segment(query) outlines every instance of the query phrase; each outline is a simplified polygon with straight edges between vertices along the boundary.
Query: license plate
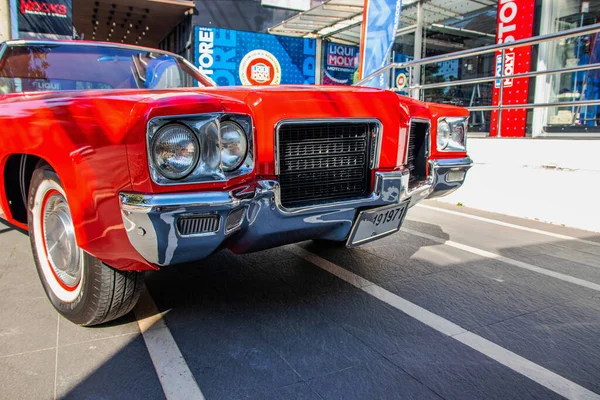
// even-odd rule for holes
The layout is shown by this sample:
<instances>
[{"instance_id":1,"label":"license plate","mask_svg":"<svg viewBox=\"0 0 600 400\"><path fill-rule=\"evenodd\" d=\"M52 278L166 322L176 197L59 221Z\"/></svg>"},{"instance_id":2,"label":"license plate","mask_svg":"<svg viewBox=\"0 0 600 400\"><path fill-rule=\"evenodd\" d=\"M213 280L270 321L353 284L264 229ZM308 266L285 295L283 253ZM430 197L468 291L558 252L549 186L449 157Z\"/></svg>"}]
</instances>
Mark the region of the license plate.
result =
<instances>
[{"instance_id":1,"label":"license plate","mask_svg":"<svg viewBox=\"0 0 600 400\"><path fill-rule=\"evenodd\" d=\"M354 247L393 233L399 230L407 210L407 204L398 204L400 205L387 206L360 212L347 242L347 247Z\"/></svg>"}]
</instances>

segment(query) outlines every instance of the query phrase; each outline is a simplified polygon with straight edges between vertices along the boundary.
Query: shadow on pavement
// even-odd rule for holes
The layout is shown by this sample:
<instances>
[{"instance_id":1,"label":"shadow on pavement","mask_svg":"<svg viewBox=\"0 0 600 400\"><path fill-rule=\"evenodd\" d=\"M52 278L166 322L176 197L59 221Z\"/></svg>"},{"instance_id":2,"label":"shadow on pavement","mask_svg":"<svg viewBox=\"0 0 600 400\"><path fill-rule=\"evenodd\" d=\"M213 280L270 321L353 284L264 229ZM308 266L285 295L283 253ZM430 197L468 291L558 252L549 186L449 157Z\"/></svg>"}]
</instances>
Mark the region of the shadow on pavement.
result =
<instances>
[{"instance_id":1,"label":"shadow on pavement","mask_svg":"<svg viewBox=\"0 0 600 400\"><path fill-rule=\"evenodd\" d=\"M285 247L251 254L237 256L225 250L200 262L165 268L160 271L147 273L147 286L200 388L208 399L287 399L415 397L505 398L509 392L520 398L553 397L553 393L457 342L438 333L302 259ZM590 340L600 334L599 307L586 303L594 293L575 291L567 284L488 259L466 255L432 241L402 232L356 249L332 247L320 242L303 242L299 246L462 326L598 392L600 367L589 356L600 352ZM95 397L156 398L164 397L141 335L125 338L119 350L98 358L89 355L88 344L73 348L64 361L64 397L69 398ZM437 225L419 223L410 228L444 239L451 238ZM577 366L583 359L590 365L584 371ZM543 245L569 245L564 243L549 241ZM514 249L504 249L502 254L514 254Z\"/></svg>"}]
</instances>

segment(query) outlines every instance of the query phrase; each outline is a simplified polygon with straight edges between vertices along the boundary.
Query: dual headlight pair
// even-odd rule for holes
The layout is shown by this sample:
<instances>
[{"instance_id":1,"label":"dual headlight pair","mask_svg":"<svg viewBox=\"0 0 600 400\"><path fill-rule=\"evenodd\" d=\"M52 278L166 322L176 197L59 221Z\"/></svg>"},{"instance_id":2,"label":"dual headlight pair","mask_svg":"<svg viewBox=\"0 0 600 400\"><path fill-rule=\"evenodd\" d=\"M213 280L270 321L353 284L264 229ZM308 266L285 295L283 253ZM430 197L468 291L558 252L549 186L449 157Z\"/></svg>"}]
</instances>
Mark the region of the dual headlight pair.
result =
<instances>
[{"instance_id":1,"label":"dual headlight pair","mask_svg":"<svg viewBox=\"0 0 600 400\"><path fill-rule=\"evenodd\" d=\"M252 160L249 153L251 133L251 123L248 118L224 119L218 115L209 115L180 119L153 120L149 125L148 150L150 168L153 180L158 184L180 183L188 183L219 180L223 180L230 176L244 173L243 169L251 167Z\"/></svg>"},{"instance_id":2,"label":"dual headlight pair","mask_svg":"<svg viewBox=\"0 0 600 400\"><path fill-rule=\"evenodd\" d=\"M467 123L469 117L445 117L438 119L437 128L437 151L466 151Z\"/></svg>"}]
</instances>

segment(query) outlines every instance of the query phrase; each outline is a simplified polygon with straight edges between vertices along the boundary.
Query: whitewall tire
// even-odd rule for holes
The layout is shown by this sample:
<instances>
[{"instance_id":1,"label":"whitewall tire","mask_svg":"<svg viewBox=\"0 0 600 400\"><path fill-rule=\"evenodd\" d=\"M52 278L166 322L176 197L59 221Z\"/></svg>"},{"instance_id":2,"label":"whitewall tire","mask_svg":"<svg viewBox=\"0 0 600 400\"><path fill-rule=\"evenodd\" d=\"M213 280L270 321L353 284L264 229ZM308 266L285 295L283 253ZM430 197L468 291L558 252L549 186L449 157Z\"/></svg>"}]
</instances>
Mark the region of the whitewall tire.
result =
<instances>
[{"instance_id":1,"label":"whitewall tire","mask_svg":"<svg viewBox=\"0 0 600 400\"><path fill-rule=\"evenodd\" d=\"M99 324L119 317L131 311L136 302L143 287L143 274L136 272L126 272L113 269L81 249L77 244L74 227L66 195L57 174L46 164L40 164L33 174L28 197L28 221L29 233L34 259L42 284L49 299L57 311L72 322L86 326Z\"/></svg>"}]
</instances>

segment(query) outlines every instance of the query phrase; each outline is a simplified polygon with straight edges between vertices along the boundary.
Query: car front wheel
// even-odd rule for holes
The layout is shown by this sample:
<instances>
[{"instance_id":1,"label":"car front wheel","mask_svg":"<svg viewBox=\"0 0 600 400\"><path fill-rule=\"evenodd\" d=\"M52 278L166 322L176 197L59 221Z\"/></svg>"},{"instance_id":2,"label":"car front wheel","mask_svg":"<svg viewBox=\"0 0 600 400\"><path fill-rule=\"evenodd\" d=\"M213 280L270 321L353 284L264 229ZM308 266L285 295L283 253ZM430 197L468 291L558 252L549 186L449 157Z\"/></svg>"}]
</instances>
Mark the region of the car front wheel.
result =
<instances>
[{"instance_id":1,"label":"car front wheel","mask_svg":"<svg viewBox=\"0 0 600 400\"><path fill-rule=\"evenodd\" d=\"M33 175L28 196L28 228L34 259L42 284L49 299L57 311L72 322L85 326L100 324L117 318L131 311L138 299L143 286L143 273L119 271L108 266L84 251L77 244L74 226L66 196L57 174L46 164L40 164Z\"/></svg>"}]
</instances>

